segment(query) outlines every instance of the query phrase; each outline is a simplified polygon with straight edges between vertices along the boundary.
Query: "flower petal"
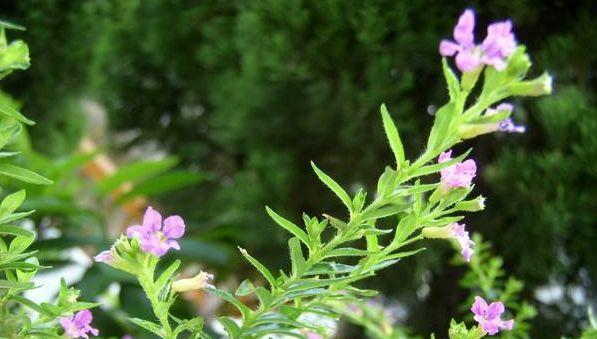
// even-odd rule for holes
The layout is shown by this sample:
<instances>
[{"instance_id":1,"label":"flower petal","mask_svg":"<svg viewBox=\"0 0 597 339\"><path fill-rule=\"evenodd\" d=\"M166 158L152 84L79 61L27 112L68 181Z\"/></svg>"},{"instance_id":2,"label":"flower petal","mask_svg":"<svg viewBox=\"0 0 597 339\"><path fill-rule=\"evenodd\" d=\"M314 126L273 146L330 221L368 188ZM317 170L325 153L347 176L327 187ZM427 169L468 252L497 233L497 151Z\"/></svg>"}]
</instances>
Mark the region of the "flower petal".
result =
<instances>
[{"instance_id":1,"label":"flower petal","mask_svg":"<svg viewBox=\"0 0 597 339\"><path fill-rule=\"evenodd\" d=\"M474 43L474 35L475 17L474 12L470 9L468 9L463 12L459 18L458 22L454 29L453 34L455 41L459 43L462 47L471 47Z\"/></svg>"},{"instance_id":2,"label":"flower petal","mask_svg":"<svg viewBox=\"0 0 597 339\"><path fill-rule=\"evenodd\" d=\"M471 310L474 314L478 316L483 317L486 311L488 306L486 302L482 297L478 296L476 296L473 304L471 308Z\"/></svg>"},{"instance_id":3,"label":"flower petal","mask_svg":"<svg viewBox=\"0 0 597 339\"><path fill-rule=\"evenodd\" d=\"M511 320L504 321L503 320L499 326L501 329L510 330L514 327L514 321L513 319L509 319Z\"/></svg>"},{"instance_id":4,"label":"flower petal","mask_svg":"<svg viewBox=\"0 0 597 339\"><path fill-rule=\"evenodd\" d=\"M458 68L461 72L466 72L471 71L477 68L481 64L481 59L479 55L474 50L470 49L471 50L464 50L460 52L456 55L455 61Z\"/></svg>"},{"instance_id":5,"label":"flower petal","mask_svg":"<svg viewBox=\"0 0 597 339\"><path fill-rule=\"evenodd\" d=\"M160 213L159 213L150 206L146 209L143 219L143 227L145 227L148 231L149 232L156 232L160 230L162 226L162 217Z\"/></svg>"},{"instance_id":6,"label":"flower petal","mask_svg":"<svg viewBox=\"0 0 597 339\"><path fill-rule=\"evenodd\" d=\"M498 319L505 310L504 304L502 302L496 301L498 302L493 302L488 306L486 316L489 320L496 319Z\"/></svg>"},{"instance_id":7,"label":"flower petal","mask_svg":"<svg viewBox=\"0 0 597 339\"><path fill-rule=\"evenodd\" d=\"M80 328L90 324L92 321L93 317L91 311L87 310L81 310L74 315L73 322L74 322L76 326Z\"/></svg>"},{"instance_id":8,"label":"flower petal","mask_svg":"<svg viewBox=\"0 0 597 339\"><path fill-rule=\"evenodd\" d=\"M164 220L164 225L163 232L165 236L172 239L176 239L182 237L185 231L185 224L182 218L178 215L174 215L169 217Z\"/></svg>"},{"instance_id":9,"label":"flower petal","mask_svg":"<svg viewBox=\"0 0 597 339\"><path fill-rule=\"evenodd\" d=\"M440 55L445 56L452 56L456 54L458 52L462 50L462 48L457 44L451 41L447 40L443 40L440 42L439 49Z\"/></svg>"},{"instance_id":10,"label":"flower petal","mask_svg":"<svg viewBox=\"0 0 597 339\"><path fill-rule=\"evenodd\" d=\"M129 238L137 237L141 237L145 236L148 232L147 228L141 225L135 225L128 227L126 233Z\"/></svg>"}]
</instances>

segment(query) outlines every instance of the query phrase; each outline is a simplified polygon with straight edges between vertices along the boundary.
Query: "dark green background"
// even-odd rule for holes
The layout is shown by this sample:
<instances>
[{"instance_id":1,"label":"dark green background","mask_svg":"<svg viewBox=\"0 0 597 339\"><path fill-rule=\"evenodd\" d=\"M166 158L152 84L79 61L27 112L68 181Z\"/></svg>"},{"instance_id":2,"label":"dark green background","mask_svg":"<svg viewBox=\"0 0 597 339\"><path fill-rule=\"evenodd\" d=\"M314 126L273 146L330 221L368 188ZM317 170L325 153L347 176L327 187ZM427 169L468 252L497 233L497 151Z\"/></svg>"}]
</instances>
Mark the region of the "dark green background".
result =
<instances>
[{"instance_id":1,"label":"dark green background","mask_svg":"<svg viewBox=\"0 0 597 339\"><path fill-rule=\"evenodd\" d=\"M55 156L72 151L85 127L77 104L82 97L96 100L108 110L112 131L140 130L140 136L128 145L110 145L115 153L152 140L182 159L181 167L196 168L213 174L210 181L161 198L160 206L186 217L195 237L229 245L243 245L275 267L286 266L285 235L266 218L263 207L265 203L297 220L301 212L342 214L341 206L314 177L308 165L311 159L348 187L371 187L391 157L379 121L378 106L385 101L396 121L411 159L420 151L433 118L426 111L447 100L437 51L440 38L449 37L459 13L468 6L478 11L478 40L485 34L483 26L494 19L512 18L519 41L525 43L534 63L534 75L548 69L555 78L554 96L516 101L515 118L528 126L526 135L488 135L467 143L482 170L474 190L487 196L487 210L468 219L469 228L482 232L504 258L507 269L526 283L525 295L539 310L531 337L552 339L562 334L575 335L583 325L587 305L596 301L597 263L596 195L597 191L597 112L595 108L597 34L595 1L584 1L384 1L321 0L201 1L150 0L140 1L21 1L2 5L2 16L29 28L16 36L31 44L32 68L8 79L5 90L23 102L23 111L39 123L30 132L36 149ZM461 270L447 264L451 249L436 242L424 253L382 273L369 283L410 306L409 327L420 333L445 333L450 316L459 316L458 306L466 294L456 286ZM545 305L534 298L537 286L560 285L565 289L562 300ZM237 257L215 268L242 276L253 274ZM431 295L420 301L414 293L424 273L431 274ZM579 304L571 297L574 290L582 290L586 298Z\"/></svg>"}]
</instances>

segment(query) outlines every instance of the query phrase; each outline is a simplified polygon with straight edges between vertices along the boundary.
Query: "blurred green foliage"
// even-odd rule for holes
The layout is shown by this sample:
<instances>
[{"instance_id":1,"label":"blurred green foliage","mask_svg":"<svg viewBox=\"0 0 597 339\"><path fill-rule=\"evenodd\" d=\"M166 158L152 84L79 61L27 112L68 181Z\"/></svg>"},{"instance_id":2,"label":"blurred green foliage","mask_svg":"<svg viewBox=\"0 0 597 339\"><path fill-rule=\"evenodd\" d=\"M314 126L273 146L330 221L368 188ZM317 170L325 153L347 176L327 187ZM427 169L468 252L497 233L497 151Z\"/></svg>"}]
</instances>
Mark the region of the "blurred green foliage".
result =
<instances>
[{"instance_id":1,"label":"blurred green foliage","mask_svg":"<svg viewBox=\"0 0 597 339\"><path fill-rule=\"evenodd\" d=\"M113 131L135 130L139 135L127 144L110 144L118 151L153 141L181 158L180 168L196 168L215 174L207 184L178 191L159 199L167 209L186 216L199 234L253 248L273 265L282 265L285 237L267 219L262 207L267 203L296 220L300 211L342 211L313 178L307 164L313 159L345 185L371 187L377 174L370 171L391 161L375 110L384 101L394 114L408 153L421 148L435 106L445 99L444 83L437 78L440 68L437 47L440 39L449 35L455 18L465 6L473 6L481 19L512 17L518 38L526 44L539 69L549 69L555 76L555 96L515 106L517 119L526 123L529 131L523 136L487 136L476 142L485 151L474 153L484 171L477 190L488 196L488 210L468 222L484 233L504 258L505 268L526 282L523 296L533 299L537 287L556 284L564 287L563 299L550 303L532 300L538 310L531 337L546 337L577 334L585 319L586 304L596 300L597 272L595 214L596 202L597 114L594 103L597 29L593 22L594 3L578 1L512 1L500 0L465 2L406 1L280 0L242 1L209 0L198 2L170 0L85 1L25 0L2 6L4 16L29 28L24 37L29 41L33 63L29 73L8 79L10 89L24 104L23 110L41 124L34 131L34 148L53 155L69 153L85 129L79 106L81 98L93 98L108 110ZM384 272L375 284L413 306L409 321L420 333L442 332L460 301L455 270L445 268L445 256L438 250L412 262L413 268ZM419 298L403 293L420 284L421 276L431 283L430 298ZM244 229L239 240L232 230ZM582 298L575 298L573 291L582 291Z\"/></svg>"}]
</instances>

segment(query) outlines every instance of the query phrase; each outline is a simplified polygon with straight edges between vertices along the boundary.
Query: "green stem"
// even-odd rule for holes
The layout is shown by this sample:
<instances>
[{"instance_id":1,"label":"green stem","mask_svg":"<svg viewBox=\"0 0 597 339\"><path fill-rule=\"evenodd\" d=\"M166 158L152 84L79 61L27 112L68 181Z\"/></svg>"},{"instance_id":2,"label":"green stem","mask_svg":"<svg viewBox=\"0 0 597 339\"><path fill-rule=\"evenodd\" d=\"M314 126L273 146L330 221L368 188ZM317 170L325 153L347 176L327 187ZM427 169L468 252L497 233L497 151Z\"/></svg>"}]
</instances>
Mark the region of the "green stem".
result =
<instances>
[{"instance_id":1,"label":"green stem","mask_svg":"<svg viewBox=\"0 0 597 339\"><path fill-rule=\"evenodd\" d=\"M162 337L165 339L176 339L171 328L169 320L169 308L167 304L160 300L159 296L160 292L156 287L154 283L154 274L157 261L148 254L138 279L141 286L149 300L154 314L159 321L162 327L164 332Z\"/></svg>"}]
</instances>

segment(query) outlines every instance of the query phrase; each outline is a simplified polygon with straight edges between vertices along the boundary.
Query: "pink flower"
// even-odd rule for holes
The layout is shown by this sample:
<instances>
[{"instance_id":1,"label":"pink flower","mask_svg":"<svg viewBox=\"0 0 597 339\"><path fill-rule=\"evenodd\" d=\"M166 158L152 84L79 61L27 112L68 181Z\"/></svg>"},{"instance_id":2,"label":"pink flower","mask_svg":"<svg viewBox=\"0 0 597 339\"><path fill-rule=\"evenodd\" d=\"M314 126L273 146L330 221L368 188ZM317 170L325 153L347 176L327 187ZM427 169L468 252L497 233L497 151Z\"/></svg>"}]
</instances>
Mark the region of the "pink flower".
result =
<instances>
[{"instance_id":1,"label":"pink flower","mask_svg":"<svg viewBox=\"0 0 597 339\"><path fill-rule=\"evenodd\" d=\"M474 42L474 36L475 16L473 10L467 9L460 16L457 24L454 29L453 34L454 41L446 40L445 39L440 42L439 51L442 56L452 56L456 55L455 61L457 66L460 71L465 72L471 71L477 68L481 62L481 55Z\"/></svg>"},{"instance_id":2,"label":"pink flower","mask_svg":"<svg viewBox=\"0 0 597 339\"><path fill-rule=\"evenodd\" d=\"M474 253L473 247L475 243L470 239L469 234L465 229L465 224L452 223L450 227L452 235L457 241L461 249L461 254L465 261L469 262L471 258Z\"/></svg>"},{"instance_id":3,"label":"pink flower","mask_svg":"<svg viewBox=\"0 0 597 339\"><path fill-rule=\"evenodd\" d=\"M511 330L514 325L514 320L511 319L504 322L501 318L502 313L505 311L503 302L492 302L489 306L484 299L478 296L477 295L471 309L474 314L474 320L478 322L479 326L490 335L495 335L501 330Z\"/></svg>"},{"instance_id":4,"label":"pink flower","mask_svg":"<svg viewBox=\"0 0 597 339\"><path fill-rule=\"evenodd\" d=\"M156 211L152 207L148 207L143 218L143 224L132 226L127 229L127 236L131 238L135 237L139 239L141 248L144 252L153 254L159 257L167 253L168 250L172 248L178 250L181 248L176 240L184 235L185 225L181 217L176 215L170 216L164 220L162 226L162 216Z\"/></svg>"},{"instance_id":5,"label":"pink flower","mask_svg":"<svg viewBox=\"0 0 597 339\"><path fill-rule=\"evenodd\" d=\"M454 164L445 168L440 171L442 185L448 188L461 188L470 186L472 181L476 174L476 165L474 160L470 159L463 162ZM438 163L442 163L451 160L451 150L441 153L438 159Z\"/></svg>"},{"instance_id":6,"label":"pink flower","mask_svg":"<svg viewBox=\"0 0 597 339\"><path fill-rule=\"evenodd\" d=\"M92 313L88 310L83 310L76 313L71 317L62 317L59 321L65 332L65 335L71 338L89 338L87 333L91 333L93 336L97 336L99 334L99 330L91 327L90 325L93 319Z\"/></svg>"},{"instance_id":7,"label":"pink flower","mask_svg":"<svg viewBox=\"0 0 597 339\"><path fill-rule=\"evenodd\" d=\"M482 62L487 65L490 65L494 67L499 71L503 70L506 66L505 60L512 54L515 52L517 43L514 35L512 31L512 23L508 19L507 21L497 22L489 25L487 29L487 36L484 40L481 45L483 52Z\"/></svg>"},{"instance_id":8,"label":"pink flower","mask_svg":"<svg viewBox=\"0 0 597 339\"><path fill-rule=\"evenodd\" d=\"M445 39L440 42L439 51L442 56L446 57L455 55L456 65L461 72L467 72L475 70L482 64L492 66L499 71L503 70L506 66L506 60L516 49L517 42L512 31L512 24L509 20L490 24L487 29L487 35L481 45L476 45L474 41L475 13L470 9L466 9L460 16L457 24L454 29L453 34L454 41L446 40Z\"/></svg>"}]
</instances>

